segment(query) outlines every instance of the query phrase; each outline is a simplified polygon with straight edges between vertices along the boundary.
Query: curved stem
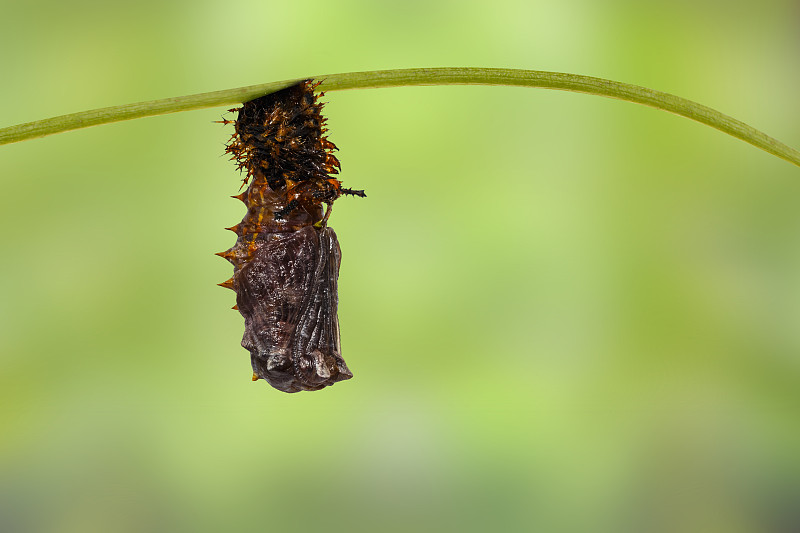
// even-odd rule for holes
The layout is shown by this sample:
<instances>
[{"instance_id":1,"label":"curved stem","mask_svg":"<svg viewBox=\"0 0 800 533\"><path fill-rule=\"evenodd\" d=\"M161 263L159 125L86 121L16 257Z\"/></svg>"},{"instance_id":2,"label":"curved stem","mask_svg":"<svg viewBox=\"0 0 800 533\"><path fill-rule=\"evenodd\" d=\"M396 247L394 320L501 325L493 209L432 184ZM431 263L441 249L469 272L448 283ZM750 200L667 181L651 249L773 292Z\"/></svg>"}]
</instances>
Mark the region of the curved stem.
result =
<instances>
[{"instance_id":1,"label":"curved stem","mask_svg":"<svg viewBox=\"0 0 800 533\"><path fill-rule=\"evenodd\" d=\"M334 74L309 77L323 81L321 88L326 91L367 88L426 85L503 85L545 88L578 92L620 99L668 111L710 126L794 164L800 167L800 152L744 123L701 104L670 94L638 86L605 79L564 73L526 70L483 68L419 68L419 69L385 70ZM295 79L212 92L104 108L50 118L0 129L0 144L6 144L100 124L183 111L241 103L292 85L300 79Z\"/></svg>"}]
</instances>

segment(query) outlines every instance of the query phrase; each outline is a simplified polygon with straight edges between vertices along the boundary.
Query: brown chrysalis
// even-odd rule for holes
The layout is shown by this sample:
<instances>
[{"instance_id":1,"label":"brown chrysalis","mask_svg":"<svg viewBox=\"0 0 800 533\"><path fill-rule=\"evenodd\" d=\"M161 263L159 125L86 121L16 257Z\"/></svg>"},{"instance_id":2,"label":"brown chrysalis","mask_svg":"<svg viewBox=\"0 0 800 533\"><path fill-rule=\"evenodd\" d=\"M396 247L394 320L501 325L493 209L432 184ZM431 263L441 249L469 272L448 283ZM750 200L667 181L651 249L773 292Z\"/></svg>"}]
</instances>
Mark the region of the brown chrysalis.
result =
<instances>
[{"instance_id":1,"label":"brown chrysalis","mask_svg":"<svg viewBox=\"0 0 800 533\"><path fill-rule=\"evenodd\" d=\"M336 234L327 224L333 202L343 195L365 196L364 192L342 188L340 181L330 176L338 174L340 163L332 153L337 147L324 136L326 119L319 114L324 104L318 102L314 90L317 85L309 80L245 103L238 111L235 130L225 150L244 173L244 192L234 197L244 201L247 212L241 223L231 228L238 236L235 246L219 254L234 265L233 277L219 285L236 290L237 308L246 321L242 345L250 352L254 380L263 379L276 389L286 392L316 390L353 377L341 355L337 309L338 301L337 284L341 253Z\"/></svg>"}]
</instances>

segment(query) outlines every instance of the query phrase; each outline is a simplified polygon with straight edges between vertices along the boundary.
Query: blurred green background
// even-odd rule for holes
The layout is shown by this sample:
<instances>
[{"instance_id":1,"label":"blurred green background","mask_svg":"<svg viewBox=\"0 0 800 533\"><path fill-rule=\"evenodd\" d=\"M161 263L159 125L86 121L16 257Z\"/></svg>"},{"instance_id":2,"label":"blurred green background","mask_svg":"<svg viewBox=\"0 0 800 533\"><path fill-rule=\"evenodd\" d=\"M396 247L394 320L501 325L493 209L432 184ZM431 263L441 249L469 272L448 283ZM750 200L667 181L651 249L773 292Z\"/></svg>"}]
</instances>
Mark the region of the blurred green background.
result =
<instances>
[{"instance_id":1,"label":"blurred green background","mask_svg":"<svg viewBox=\"0 0 800 533\"><path fill-rule=\"evenodd\" d=\"M508 87L417 87L328 93L326 111L347 187L366 189L369 198L339 200L331 220L343 247L339 310L344 355L356 378L320 392L288 395L251 381L248 354L240 347L243 319L230 309L235 295L214 285L230 276L231 266L212 254L230 247L233 235L221 229L242 219L238 174L222 152L231 129L215 123L225 109L209 109L115 124L0 147L0 528L4 531L504 531L729 532L800 531L800 169L707 127L641 106L579 94ZM13 2L4 0L0 22L1 126L87 109L324 73L429 66L483 66L553 70L605 77L671 92L717 108L796 147L800 146L800 8L796 2L442 1Z\"/></svg>"}]
</instances>

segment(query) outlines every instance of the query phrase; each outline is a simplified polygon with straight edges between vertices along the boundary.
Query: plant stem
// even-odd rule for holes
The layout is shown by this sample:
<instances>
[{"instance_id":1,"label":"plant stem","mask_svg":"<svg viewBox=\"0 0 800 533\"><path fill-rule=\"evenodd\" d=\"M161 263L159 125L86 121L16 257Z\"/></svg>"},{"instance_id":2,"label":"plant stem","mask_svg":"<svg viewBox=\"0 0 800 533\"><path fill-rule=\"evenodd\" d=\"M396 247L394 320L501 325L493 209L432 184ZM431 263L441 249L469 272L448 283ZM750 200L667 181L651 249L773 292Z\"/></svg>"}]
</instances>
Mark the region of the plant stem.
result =
<instances>
[{"instance_id":1,"label":"plant stem","mask_svg":"<svg viewBox=\"0 0 800 533\"><path fill-rule=\"evenodd\" d=\"M604 96L642 104L674 113L717 129L800 167L800 152L742 122L708 107L674 95L642 87L600 78L563 73L527 70L480 68L421 68L420 69L386 70L335 74L309 77L323 81L321 89L327 91L364 88L429 85L505 85L555 89ZM0 144L7 144L90 126L143 117L241 103L295 84L300 79L275 82L238 88L104 108L50 118L0 129Z\"/></svg>"}]
</instances>

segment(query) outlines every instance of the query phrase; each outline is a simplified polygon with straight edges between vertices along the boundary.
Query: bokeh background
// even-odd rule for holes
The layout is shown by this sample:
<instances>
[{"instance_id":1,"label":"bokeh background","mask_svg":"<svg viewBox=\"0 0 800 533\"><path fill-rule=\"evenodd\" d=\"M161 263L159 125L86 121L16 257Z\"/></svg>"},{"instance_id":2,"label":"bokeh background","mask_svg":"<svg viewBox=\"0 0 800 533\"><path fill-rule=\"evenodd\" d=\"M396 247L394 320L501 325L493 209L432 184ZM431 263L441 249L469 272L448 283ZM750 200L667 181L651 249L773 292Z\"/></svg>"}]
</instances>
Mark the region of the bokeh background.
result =
<instances>
[{"instance_id":1,"label":"bokeh background","mask_svg":"<svg viewBox=\"0 0 800 533\"><path fill-rule=\"evenodd\" d=\"M231 128L214 123L226 109L211 109L113 124L0 147L0 528L4 531L435 531L794 532L800 527L800 169L716 131L668 114L628 103L571 93L506 87L418 87L328 93L326 110L347 186L367 189L368 199L340 199L331 220L343 247L339 310L344 355L356 378L320 392L288 395L251 381L248 354L239 345L243 328L232 293L214 285L230 276L229 263L212 255L234 243L224 228L240 221L239 176L222 152ZM486 66L563 71L604 77L668 91L716 108L800 147L800 6L791 0L731 3L722 1L346 1L4 2L0 22L0 126L100 107L325 73L425 66Z\"/></svg>"}]
</instances>

